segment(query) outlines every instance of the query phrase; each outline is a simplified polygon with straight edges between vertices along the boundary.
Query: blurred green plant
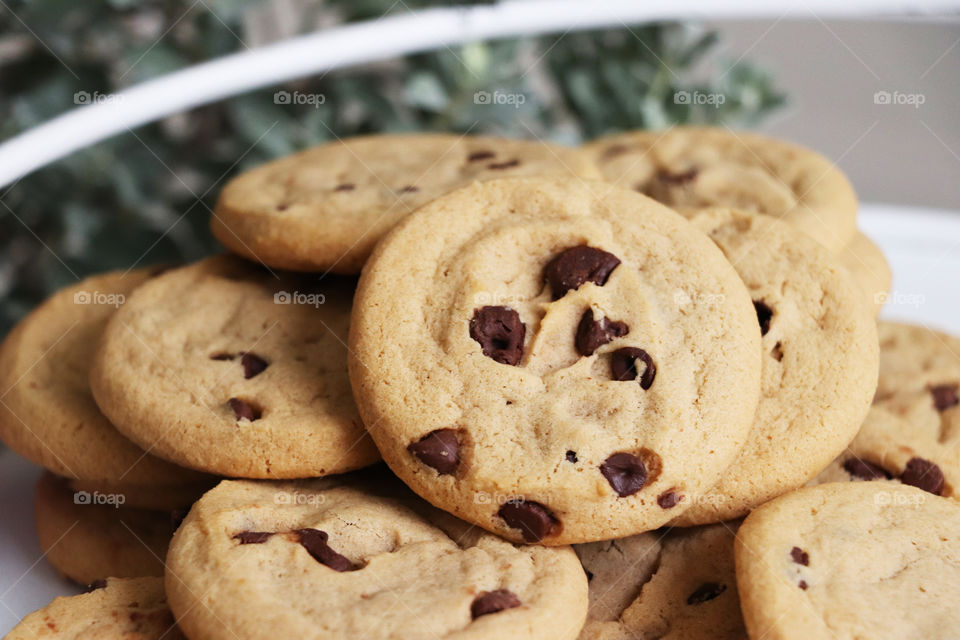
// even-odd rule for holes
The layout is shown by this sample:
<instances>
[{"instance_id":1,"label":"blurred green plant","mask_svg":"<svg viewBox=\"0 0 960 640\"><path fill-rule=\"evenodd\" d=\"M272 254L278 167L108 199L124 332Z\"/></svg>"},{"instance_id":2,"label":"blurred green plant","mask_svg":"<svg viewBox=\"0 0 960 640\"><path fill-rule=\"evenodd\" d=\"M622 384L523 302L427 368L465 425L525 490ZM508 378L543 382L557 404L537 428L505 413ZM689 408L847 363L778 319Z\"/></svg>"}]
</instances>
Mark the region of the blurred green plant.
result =
<instances>
[{"instance_id":1,"label":"blurred green plant","mask_svg":"<svg viewBox=\"0 0 960 640\"><path fill-rule=\"evenodd\" d=\"M690 26L665 24L635 28L475 43L360 68L343 70L226 100L140 128L77 153L31 175L0 194L0 333L56 288L96 271L197 258L216 249L206 225L219 187L236 172L274 157L336 137L383 131L451 131L545 138L568 144L616 130L695 122L745 125L760 119L783 101L767 75L753 66L729 63L714 54L716 35ZM10 0L0 6L0 138L10 137L83 102L108 98L126 86L205 60L338 23L373 18L436 4L422 0L216 0L151 2L138 0ZM683 92L723 95L723 104L701 104L676 98ZM277 91L320 97L307 102L283 101Z\"/></svg>"}]
</instances>

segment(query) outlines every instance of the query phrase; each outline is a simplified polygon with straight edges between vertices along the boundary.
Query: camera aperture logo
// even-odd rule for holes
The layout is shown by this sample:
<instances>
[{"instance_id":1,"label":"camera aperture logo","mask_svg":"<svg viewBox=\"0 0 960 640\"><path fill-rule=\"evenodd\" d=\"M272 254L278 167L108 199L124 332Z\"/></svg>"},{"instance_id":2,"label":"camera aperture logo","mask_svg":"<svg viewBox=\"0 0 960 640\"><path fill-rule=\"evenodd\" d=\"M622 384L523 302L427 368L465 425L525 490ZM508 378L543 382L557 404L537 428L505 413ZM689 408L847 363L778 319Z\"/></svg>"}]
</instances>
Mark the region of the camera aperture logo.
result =
<instances>
[{"instance_id":1,"label":"camera aperture logo","mask_svg":"<svg viewBox=\"0 0 960 640\"><path fill-rule=\"evenodd\" d=\"M281 105L308 105L314 108L318 108L326 102L326 98L325 94L319 93L308 93L297 91L289 91L281 90L275 92L273 98L274 104Z\"/></svg>"},{"instance_id":2,"label":"camera aperture logo","mask_svg":"<svg viewBox=\"0 0 960 640\"><path fill-rule=\"evenodd\" d=\"M74 294L74 304L83 305L107 305L117 308L125 303L125 295L117 293L94 291L79 291Z\"/></svg>"},{"instance_id":3,"label":"camera aperture logo","mask_svg":"<svg viewBox=\"0 0 960 640\"><path fill-rule=\"evenodd\" d=\"M498 90L491 92L481 90L474 93L474 104L479 105L503 105L512 106L517 109L526 102L526 95L518 92L502 92Z\"/></svg>"},{"instance_id":4,"label":"camera aperture logo","mask_svg":"<svg viewBox=\"0 0 960 640\"><path fill-rule=\"evenodd\" d=\"M698 90L690 91L682 90L674 93L673 102L678 105L697 105L710 106L717 108L726 103L726 96L722 93L718 93L702 92Z\"/></svg>"},{"instance_id":5,"label":"camera aperture logo","mask_svg":"<svg viewBox=\"0 0 960 640\"><path fill-rule=\"evenodd\" d=\"M76 491L73 498L74 504L84 506L113 506L115 509L120 507L126 502L124 494L120 494L102 493L98 491L91 492L85 491Z\"/></svg>"},{"instance_id":6,"label":"camera aperture logo","mask_svg":"<svg viewBox=\"0 0 960 640\"><path fill-rule=\"evenodd\" d=\"M326 496L322 494L279 491L274 495L274 503L278 505L289 506L318 506L324 504L326 500Z\"/></svg>"},{"instance_id":7,"label":"camera aperture logo","mask_svg":"<svg viewBox=\"0 0 960 640\"><path fill-rule=\"evenodd\" d=\"M319 307L325 303L325 295L320 293L307 293L296 291L289 292L287 291L279 291L274 294L274 303L279 304L288 305L292 304L299 305L305 305Z\"/></svg>"},{"instance_id":8,"label":"camera aperture logo","mask_svg":"<svg viewBox=\"0 0 960 640\"><path fill-rule=\"evenodd\" d=\"M107 104L123 102L124 97L122 94L102 93L98 91L90 92L81 90L74 93L73 100L76 105Z\"/></svg>"},{"instance_id":9,"label":"camera aperture logo","mask_svg":"<svg viewBox=\"0 0 960 640\"><path fill-rule=\"evenodd\" d=\"M926 102L925 94L919 93L906 93L898 91L891 92L884 90L874 92L873 101L875 105L911 106L917 109Z\"/></svg>"}]
</instances>

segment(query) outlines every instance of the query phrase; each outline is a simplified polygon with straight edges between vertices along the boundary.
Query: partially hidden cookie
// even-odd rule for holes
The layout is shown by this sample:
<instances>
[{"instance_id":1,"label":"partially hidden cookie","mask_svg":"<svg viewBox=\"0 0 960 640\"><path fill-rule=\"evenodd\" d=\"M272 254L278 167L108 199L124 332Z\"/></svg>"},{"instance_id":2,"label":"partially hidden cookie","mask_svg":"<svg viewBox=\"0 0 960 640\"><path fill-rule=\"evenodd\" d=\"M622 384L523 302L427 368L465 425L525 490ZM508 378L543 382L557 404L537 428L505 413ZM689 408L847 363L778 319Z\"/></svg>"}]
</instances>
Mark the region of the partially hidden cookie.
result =
<instances>
[{"instance_id":1,"label":"partially hidden cookie","mask_svg":"<svg viewBox=\"0 0 960 640\"><path fill-rule=\"evenodd\" d=\"M762 336L762 392L749 440L718 484L703 496L690 496L696 502L673 522L684 525L726 521L745 515L750 509L807 482L834 459L854 437L869 408L875 391L878 365L878 341L872 306L868 304L840 262L819 244L772 217L715 208L694 217L693 224L708 234L735 268L751 294Z\"/></svg>"},{"instance_id":2,"label":"partially hidden cookie","mask_svg":"<svg viewBox=\"0 0 960 640\"><path fill-rule=\"evenodd\" d=\"M280 269L357 274L378 240L398 221L432 199L473 182L513 176L554 175L570 179L599 177L591 160L576 150L536 141L458 135L421 133L366 136L335 141L288 156L241 174L223 188L211 221L214 235L233 252Z\"/></svg>"},{"instance_id":3,"label":"partially hidden cookie","mask_svg":"<svg viewBox=\"0 0 960 640\"><path fill-rule=\"evenodd\" d=\"M175 624L165 598L162 577L145 578L112 578L86 594L57 598L45 607L28 615L6 636L6 640L93 640L186 640Z\"/></svg>"},{"instance_id":4,"label":"partially hidden cookie","mask_svg":"<svg viewBox=\"0 0 960 640\"><path fill-rule=\"evenodd\" d=\"M376 462L378 454L365 432L351 396L346 367L346 342L353 282L333 276L322 278L272 273L231 256L218 256L157 276L135 291L109 322L94 360L90 381L98 404L120 431L151 452L185 466L225 476L260 478L314 477L346 471Z\"/></svg>"},{"instance_id":5,"label":"partially hidden cookie","mask_svg":"<svg viewBox=\"0 0 960 640\"><path fill-rule=\"evenodd\" d=\"M155 270L143 269L127 272L115 272L91 277L57 292L16 326L0 347L0 436L9 447L31 461L60 475L98 484L123 483L132 486L167 487L177 490L209 481L205 476L176 466L147 453L120 434L98 408L90 391L89 368L97 344L108 321L130 296L133 290L155 274Z\"/></svg>"},{"instance_id":6,"label":"partially hidden cookie","mask_svg":"<svg viewBox=\"0 0 960 640\"><path fill-rule=\"evenodd\" d=\"M66 480L48 473L41 476L36 488L34 505L37 534L47 560L65 577L84 585L110 577L162 576L164 559L173 531L170 512L139 509L125 506L123 494L95 493L71 490Z\"/></svg>"},{"instance_id":7,"label":"partially hidden cookie","mask_svg":"<svg viewBox=\"0 0 960 640\"><path fill-rule=\"evenodd\" d=\"M94 483L73 479L68 480L69 487L73 492L78 492L123 495L124 506L159 511L178 511L187 508L205 492L216 484L216 479L212 476L205 482L180 485L142 485Z\"/></svg>"},{"instance_id":8,"label":"partially hidden cookie","mask_svg":"<svg viewBox=\"0 0 960 640\"><path fill-rule=\"evenodd\" d=\"M537 179L510 179L477 184L434 201L403 221L378 247L363 273L356 297L351 330L350 372L359 408L387 463L407 484L433 504L509 539L553 545L623 537L659 527L690 504L685 496L702 493L719 480L739 450L750 427L759 392L760 333L755 310L743 283L715 245L682 217L642 195L607 184Z\"/></svg>"},{"instance_id":9,"label":"partially hidden cookie","mask_svg":"<svg viewBox=\"0 0 960 640\"><path fill-rule=\"evenodd\" d=\"M225 481L205 495L193 508L175 535L168 558L166 583L172 609L187 636L208 639L341 638L564 639L576 638L586 615L588 582L572 549L514 545L430 507L408 492L380 496L368 487L323 479L293 483Z\"/></svg>"},{"instance_id":10,"label":"partially hidden cookie","mask_svg":"<svg viewBox=\"0 0 960 640\"><path fill-rule=\"evenodd\" d=\"M662 640L746 640L747 636L740 610L734 566L734 541L737 523L724 523L696 528L649 532L617 540L589 543L574 547L587 572L590 598L587 621L578 640L632 640L636 638L656 638Z\"/></svg>"},{"instance_id":11,"label":"partially hidden cookie","mask_svg":"<svg viewBox=\"0 0 960 640\"><path fill-rule=\"evenodd\" d=\"M761 506L747 517L738 533L735 549L737 579L744 618L750 637L774 640L856 638L955 638L960 622L960 509L955 501L932 495L914 487L884 484L847 482L825 484L793 492Z\"/></svg>"},{"instance_id":12,"label":"partially hidden cookie","mask_svg":"<svg viewBox=\"0 0 960 640\"><path fill-rule=\"evenodd\" d=\"M880 371L876 398L881 400L896 393L929 390L944 384L951 384L960 378L960 339L932 327L885 321L878 324L880 347Z\"/></svg>"},{"instance_id":13,"label":"partially hidden cookie","mask_svg":"<svg viewBox=\"0 0 960 640\"><path fill-rule=\"evenodd\" d=\"M881 249L863 233L857 232L850 243L839 252L839 256L842 263L852 275L854 279L878 314L886 302L890 294L892 279L892 271Z\"/></svg>"},{"instance_id":14,"label":"partially hidden cookie","mask_svg":"<svg viewBox=\"0 0 960 640\"><path fill-rule=\"evenodd\" d=\"M830 249L838 251L854 238L857 198L849 181L831 161L812 151L791 143L750 133L721 128L676 127L665 131L635 131L612 135L593 142L588 147L605 179L626 188L635 189L683 212L711 206L728 207L772 215L792 224Z\"/></svg>"}]
</instances>

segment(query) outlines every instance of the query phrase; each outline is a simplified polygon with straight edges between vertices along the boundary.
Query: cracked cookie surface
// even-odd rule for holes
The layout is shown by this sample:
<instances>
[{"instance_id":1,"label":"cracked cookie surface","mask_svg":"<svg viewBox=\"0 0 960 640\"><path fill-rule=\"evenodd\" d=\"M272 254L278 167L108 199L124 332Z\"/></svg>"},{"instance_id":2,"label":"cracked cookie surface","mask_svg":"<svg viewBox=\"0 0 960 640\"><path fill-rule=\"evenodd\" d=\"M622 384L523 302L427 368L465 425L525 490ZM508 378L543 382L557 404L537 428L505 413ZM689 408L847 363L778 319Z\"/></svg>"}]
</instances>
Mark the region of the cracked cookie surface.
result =
<instances>
[{"instance_id":1,"label":"cracked cookie surface","mask_svg":"<svg viewBox=\"0 0 960 640\"><path fill-rule=\"evenodd\" d=\"M406 220L379 246L362 276L352 318L350 372L359 408L388 464L407 484L433 504L509 539L555 545L625 536L658 527L685 508L684 495L700 493L715 484L744 442L759 396L760 336L756 313L744 286L715 244L675 213L642 195L606 184L515 178L478 184L436 200Z\"/></svg>"},{"instance_id":2,"label":"cracked cookie surface","mask_svg":"<svg viewBox=\"0 0 960 640\"><path fill-rule=\"evenodd\" d=\"M560 175L569 179L599 177L591 160L577 150L541 142L487 137L438 134L398 134L360 137L327 143L269 163L242 174L227 184L220 196L211 224L214 234L231 251L277 268L357 274L378 240L399 220L434 198L473 182L513 176Z\"/></svg>"},{"instance_id":3,"label":"cracked cookie surface","mask_svg":"<svg viewBox=\"0 0 960 640\"><path fill-rule=\"evenodd\" d=\"M197 502L175 535L168 558L167 587L172 608L187 635L209 639L338 638L481 639L576 639L586 614L587 586L584 573L572 549L514 545L433 508L400 487L388 494L367 483L333 478L293 483L225 481Z\"/></svg>"}]
</instances>

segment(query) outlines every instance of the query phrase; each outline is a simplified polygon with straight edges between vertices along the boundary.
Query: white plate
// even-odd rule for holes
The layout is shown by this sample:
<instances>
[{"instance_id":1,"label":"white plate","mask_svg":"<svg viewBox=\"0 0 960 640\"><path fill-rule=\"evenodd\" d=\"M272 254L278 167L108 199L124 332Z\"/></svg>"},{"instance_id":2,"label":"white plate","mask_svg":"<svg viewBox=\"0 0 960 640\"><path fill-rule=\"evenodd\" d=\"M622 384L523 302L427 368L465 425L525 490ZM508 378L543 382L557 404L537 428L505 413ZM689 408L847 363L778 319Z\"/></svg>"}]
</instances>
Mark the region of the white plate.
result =
<instances>
[{"instance_id":1,"label":"white plate","mask_svg":"<svg viewBox=\"0 0 960 640\"><path fill-rule=\"evenodd\" d=\"M910 321L960 334L960 216L960 212L881 205L863 205L860 220L863 231L883 249L893 269L894 277L891 295L882 315L886 318ZM5 450L0 456L0 502L4 510L0 541L0 634L5 634L26 614L43 606L56 596L79 593L80 589L61 579L45 560L34 533L32 500L33 486L40 473L40 469Z\"/></svg>"}]
</instances>

